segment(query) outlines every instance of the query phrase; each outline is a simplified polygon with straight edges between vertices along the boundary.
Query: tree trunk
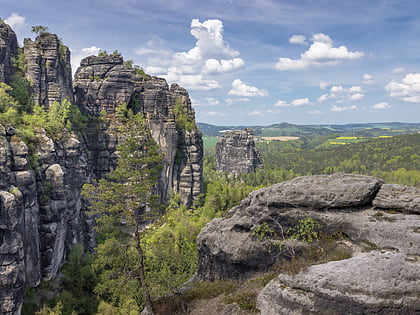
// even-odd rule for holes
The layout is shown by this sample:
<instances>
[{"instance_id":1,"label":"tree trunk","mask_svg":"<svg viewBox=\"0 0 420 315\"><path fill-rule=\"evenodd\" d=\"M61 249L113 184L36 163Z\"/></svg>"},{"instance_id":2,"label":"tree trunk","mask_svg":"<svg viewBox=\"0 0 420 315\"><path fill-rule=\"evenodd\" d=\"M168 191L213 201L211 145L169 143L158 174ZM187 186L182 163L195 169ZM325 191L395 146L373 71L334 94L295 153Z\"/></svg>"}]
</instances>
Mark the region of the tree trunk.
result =
<instances>
[{"instance_id":1,"label":"tree trunk","mask_svg":"<svg viewBox=\"0 0 420 315\"><path fill-rule=\"evenodd\" d=\"M138 253L138 262L139 276L138 280L140 280L140 286L141 286L145 302L146 314L150 315L154 314L152 303L150 296L149 289L146 283L144 269L144 252L140 242L140 235L138 229L139 229L139 225L134 211L132 211L132 217L134 228L134 237L136 245L136 249Z\"/></svg>"}]
</instances>

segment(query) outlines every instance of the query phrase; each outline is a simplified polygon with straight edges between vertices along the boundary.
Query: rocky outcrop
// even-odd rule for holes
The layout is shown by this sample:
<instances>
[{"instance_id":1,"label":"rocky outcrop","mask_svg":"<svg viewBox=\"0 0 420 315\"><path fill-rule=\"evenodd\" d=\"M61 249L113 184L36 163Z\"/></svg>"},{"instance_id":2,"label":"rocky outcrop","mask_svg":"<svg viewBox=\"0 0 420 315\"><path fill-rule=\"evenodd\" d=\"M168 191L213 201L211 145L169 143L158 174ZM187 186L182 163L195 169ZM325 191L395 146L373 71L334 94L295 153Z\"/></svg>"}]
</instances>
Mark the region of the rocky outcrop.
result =
<instances>
[{"instance_id":1,"label":"rocky outcrop","mask_svg":"<svg viewBox=\"0 0 420 315\"><path fill-rule=\"evenodd\" d=\"M125 104L136 113L141 112L147 121L154 139L164 154L163 168L159 183L159 191L162 201L167 201L172 190L180 194L182 201L189 206L197 199L202 189L202 159L203 149L201 135L196 128L188 130L176 123L177 118L174 112L175 106L180 105L183 113L193 120L195 115L187 91L174 83L170 88L164 79L146 76L137 70L125 65L121 56L117 55L99 56L93 56L83 59L76 73L74 84L75 92L75 100L82 112L98 117L102 115L114 116L118 105ZM112 125L103 124L99 133L96 125L86 134L88 151L92 152L92 171L99 178L115 167L116 161L115 153L118 142L118 137Z\"/></svg>"},{"instance_id":2,"label":"rocky outcrop","mask_svg":"<svg viewBox=\"0 0 420 315\"><path fill-rule=\"evenodd\" d=\"M420 189L413 187L391 184L385 184L387 185L382 185L381 189L376 197L373 202L373 205L378 208L387 209L392 209L400 211L405 211L409 213L413 213L420 214Z\"/></svg>"},{"instance_id":3,"label":"rocky outcrop","mask_svg":"<svg viewBox=\"0 0 420 315\"><path fill-rule=\"evenodd\" d=\"M411 210L419 206L417 199L420 195L420 189L395 185L384 185L381 180L361 175L336 174L301 177L253 192L237 206L231 209L224 219L215 219L204 228L198 237L199 259L198 277L207 280L232 278L241 279L257 271L266 270L275 263L290 259L289 245L294 247L298 256L307 243L289 240L282 237L302 219L308 217L319 223L324 233L331 235L338 233L346 236L345 244L352 253L352 258L316 265L295 275L281 274L264 288L258 297L258 306L262 314L318 314L322 313L341 314L379 313L384 314L408 314L417 311L420 305L420 275L418 271L420 259L420 217ZM395 202L390 188L395 192L405 192L402 198L405 202ZM264 238L257 233L260 226L266 227ZM274 246L280 241L283 246Z\"/></svg>"},{"instance_id":4,"label":"rocky outcrop","mask_svg":"<svg viewBox=\"0 0 420 315\"><path fill-rule=\"evenodd\" d=\"M67 46L62 44L57 35L49 33L42 33L33 41L27 37L24 41L24 55L26 67L25 77L30 80L33 95L35 102L47 109L52 103L56 101L60 103L65 99L72 103L73 99L72 76L70 62L70 52Z\"/></svg>"},{"instance_id":5,"label":"rocky outcrop","mask_svg":"<svg viewBox=\"0 0 420 315\"><path fill-rule=\"evenodd\" d=\"M56 276L65 259L65 255L75 243L84 243L87 248L92 248L94 240L93 229L93 222L81 211L82 207L80 193L82 185L86 177L86 157L81 149L80 142L70 135L58 140L49 139L42 130L37 136L34 152L29 156L27 145L17 137L13 128L6 129L0 125L0 233L1 237L0 248L0 266L3 284L0 290L0 306L2 314L16 314L21 305L25 286L33 287L39 284L41 280L49 280ZM36 159L39 165L34 171L29 164L30 159Z\"/></svg>"},{"instance_id":6,"label":"rocky outcrop","mask_svg":"<svg viewBox=\"0 0 420 315\"><path fill-rule=\"evenodd\" d=\"M84 114L90 115L90 121L86 130L76 135L64 130L60 136L48 137L43 129L36 130L32 143L26 143L19 137L20 133L11 126L0 126L0 314L20 314L25 287L35 287L42 281L56 277L71 247L76 243L83 243L86 249L93 248L95 241L93 229L93 220L86 215L84 201L81 195L81 187L87 179L100 177L116 167L117 159L116 148L119 140L118 125L115 119L117 105L124 103L135 112L141 112L149 125L153 137L164 154L164 165L157 188L161 201L168 201L172 190L180 194L181 200L190 207L202 191L202 159L203 149L201 135L194 123L194 113L187 91L175 84L168 86L166 80L147 76L137 69L125 65L121 56L89 57L83 60L77 73L73 92L70 63L70 52L53 33L41 33L35 40L25 39L24 43L25 75L30 81L35 102L47 109L55 102L69 101L77 104ZM16 36L8 26L0 20L0 82L8 82L13 71L11 63L17 48ZM181 124L186 121L190 122L188 126Z\"/></svg>"},{"instance_id":7,"label":"rocky outcrop","mask_svg":"<svg viewBox=\"0 0 420 315\"><path fill-rule=\"evenodd\" d=\"M17 39L15 34L11 27L2 20L0 20L0 82L4 82L9 85L13 69L12 63L13 59L16 55L18 47Z\"/></svg>"},{"instance_id":8,"label":"rocky outcrop","mask_svg":"<svg viewBox=\"0 0 420 315\"><path fill-rule=\"evenodd\" d=\"M253 130L249 128L242 130L234 130L225 132L216 145L216 169L221 172L236 173L247 173L254 172L256 168L262 168L262 161L260 153L256 148L253 138Z\"/></svg>"}]
</instances>

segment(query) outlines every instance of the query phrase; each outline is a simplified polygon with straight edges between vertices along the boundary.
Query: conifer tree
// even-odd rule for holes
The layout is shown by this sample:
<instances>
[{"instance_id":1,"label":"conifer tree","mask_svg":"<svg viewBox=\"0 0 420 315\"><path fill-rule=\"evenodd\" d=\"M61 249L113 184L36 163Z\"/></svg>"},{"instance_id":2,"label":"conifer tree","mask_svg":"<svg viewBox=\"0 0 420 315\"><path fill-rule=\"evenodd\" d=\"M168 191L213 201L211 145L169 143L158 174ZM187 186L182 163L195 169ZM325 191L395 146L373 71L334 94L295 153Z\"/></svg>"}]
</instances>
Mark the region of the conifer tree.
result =
<instances>
[{"instance_id":1,"label":"conifer tree","mask_svg":"<svg viewBox=\"0 0 420 315\"><path fill-rule=\"evenodd\" d=\"M84 188L84 194L90 201L92 213L96 214L99 227L103 229L119 226L120 230L131 235L136 254L136 270L130 272L136 279L142 292L145 305L150 314L153 314L152 303L145 279L144 260L144 249L141 241L142 237L141 226L157 212L158 196L154 194L161 168L162 156L158 150L158 146L151 136L150 131L140 113L135 115L124 110L120 117L123 121L119 131L122 137L117 148L119 156L117 167L104 178L99 180L96 184L87 184Z\"/></svg>"}]
</instances>

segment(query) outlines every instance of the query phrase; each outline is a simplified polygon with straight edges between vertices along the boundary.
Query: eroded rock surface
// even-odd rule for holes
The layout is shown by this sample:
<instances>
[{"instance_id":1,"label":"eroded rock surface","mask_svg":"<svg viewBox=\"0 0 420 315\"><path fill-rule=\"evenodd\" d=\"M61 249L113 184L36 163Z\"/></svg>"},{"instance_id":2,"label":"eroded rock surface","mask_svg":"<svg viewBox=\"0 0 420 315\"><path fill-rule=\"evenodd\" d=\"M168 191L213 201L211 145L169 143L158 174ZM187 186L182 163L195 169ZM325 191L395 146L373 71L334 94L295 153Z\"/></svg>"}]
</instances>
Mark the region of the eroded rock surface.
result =
<instances>
[{"instance_id":1,"label":"eroded rock surface","mask_svg":"<svg viewBox=\"0 0 420 315\"><path fill-rule=\"evenodd\" d=\"M183 114L193 121L195 114L187 91L176 84L169 86L164 79L142 75L132 68L124 64L122 56L116 55L112 56L93 56L83 59L80 66L77 70L74 83L76 103L83 112L93 116L108 115L114 115L118 105L125 104L136 113L141 112L148 123L153 137L164 154L164 167L161 174L159 184L159 191L162 201L168 201L172 189L180 195L182 201L189 206L197 199L202 190L202 160L203 148L201 134L196 128L188 129L176 123L175 106L181 106ZM96 125L87 132L86 137L87 148L92 154L92 168L95 175L99 178L115 167L116 163L115 153L118 142L118 136L114 131L112 125L103 124L99 133Z\"/></svg>"},{"instance_id":2,"label":"eroded rock surface","mask_svg":"<svg viewBox=\"0 0 420 315\"><path fill-rule=\"evenodd\" d=\"M16 55L18 46L16 35L9 25L8 25L2 20L0 20L0 82L4 82L9 85L13 69L12 63L13 59Z\"/></svg>"},{"instance_id":3,"label":"eroded rock surface","mask_svg":"<svg viewBox=\"0 0 420 315\"><path fill-rule=\"evenodd\" d=\"M345 235L353 256L348 259L313 266L295 276L282 274L267 285L258 297L258 306L263 314L318 314L322 313L341 314L379 313L384 314L411 314L419 310L420 284L420 215L407 213L418 207L418 189L397 185L386 185L380 180L366 176L350 174L335 174L301 177L253 192L237 206L231 209L225 218L218 218L207 224L198 237L199 259L198 278L206 280L234 278L242 279L258 271L264 271L274 264L290 258L290 253L285 250L287 243L282 247L274 246L281 236L302 219L309 217L319 223L325 233L331 235L337 232ZM406 192L410 197L401 197L405 202L393 203L392 192ZM255 232L260 226L266 226L268 232L261 238ZM301 246L309 246L296 241L294 245L297 255ZM373 207L381 204L381 209ZM393 191L388 195L389 187ZM387 212L384 208L394 211ZM386 206L382 200L387 200Z\"/></svg>"},{"instance_id":4,"label":"eroded rock surface","mask_svg":"<svg viewBox=\"0 0 420 315\"><path fill-rule=\"evenodd\" d=\"M27 37L24 41L24 55L26 66L25 74L31 83L31 86L35 102L47 109L56 101L61 103L64 99L72 103L73 99L72 76L70 62L70 51L68 47L62 44L57 35L49 33L42 33L33 41Z\"/></svg>"},{"instance_id":5,"label":"eroded rock surface","mask_svg":"<svg viewBox=\"0 0 420 315\"><path fill-rule=\"evenodd\" d=\"M216 168L218 171L232 173L249 173L255 171L255 169L262 166L262 160L259 151L256 149L253 137L253 130L248 128L244 130L234 130L225 132L216 145Z\"/></svg>"}]
</instances>

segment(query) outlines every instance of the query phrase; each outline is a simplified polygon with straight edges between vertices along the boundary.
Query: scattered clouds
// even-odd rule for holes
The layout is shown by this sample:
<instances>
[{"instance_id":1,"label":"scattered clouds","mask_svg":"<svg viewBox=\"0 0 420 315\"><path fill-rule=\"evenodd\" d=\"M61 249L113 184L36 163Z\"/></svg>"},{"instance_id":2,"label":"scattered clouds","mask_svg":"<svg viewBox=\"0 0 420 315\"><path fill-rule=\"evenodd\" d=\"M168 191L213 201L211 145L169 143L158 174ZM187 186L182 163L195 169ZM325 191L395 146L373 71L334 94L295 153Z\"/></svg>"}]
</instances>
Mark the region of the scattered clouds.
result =
<instances>
[{"instance_id":1,"label":"scattered clouds","mask_svg":"<svg viewBox=\"0 0 420 315\"><path fill-rule=\"evenodd\" d=\"M260 116L262 115L261 111L257 110L255 110L247 114L250 116Z\"/></svg>"},{"instance_id":2,"label":"scattered clouds","mask_svg":"<svg viewBox=\"0 0 420 315\"><path fill-rule=\"evenodd\" d=\"M216 111L211 111L204 113L206 115L216 117L223 117L227 116L226 114Z\"/></svg>"},{"instance_id":3,"label":"scattered clouds","mask_svg":"<svg viewBox=\"0 0 420 315\"><path fill-rule=\"evenodd\" d=\"M9 17L5 19L5 21L8 25L12 27L12 29L16 32L22 31L27 25L26 20L26 18L17 14L14 11Z\"/></svg>"},{"instance_id":4,"label":"scattered clouds","mask_svg":"<svg viewBox=\"0 0 420 315\"><path fill-rule=\"evenodd\" d=\"M374 105L373 104L373 109L377 109L379 110L391 108L392 106L386 102L380 102L382 103L378 103Z\"/></svg>"},{"instance_id":5,"label":"scattered clouds","mask_svg":"<svg viewBox=\"0 0 420 315\"><path fill-rule=\"evenodd\" d=\"M375 81L373 81L373 76L369 74L364 74L363 77L363 83L366 84L371 84Z\"/></svg>"},{"instance_id":6,"label":"scattered clouds","mask_svg":"<svg viewBox=\"0 0 420 315\"><path fill-rule=\"evenodd\" d=\"M307 105L312 105L312 102L307 98L298 98L300 99L295 99L290 102L287 102L282 100L278 100L274 105L274 106L279 107L297 107Z\"/></svg>"},{"instance_id":7,"label":"scattered clouds","mask_svg":"<svg viewBox=\"0 0 420 315\"><path fill-rule=\"evenodd\" d=\"M309 43L306 41L306 37L302 35L293 35L293 36L289 38L289 43L296 44L306 45Z\"/></svg>"},{"instance_id":8,"label":"scattered clouds","mask_svg":"<svg viewBox=\"0 0 420 315\"><path fill-rule=\"evenodd\" d=\"M146 72L155 75L164 76L169 82L176 82L180 84L184 87L191 90L208 90L220 88L219 82L206 76L226 73L238 70L244 67L245 63L243 59L239 57L240 53L234 49L224 40L223 33L223 25L222 21L215 19L201 22L197 19L193 19L191 23L191 27L190 34L196 38L195 46L188 51L176 52L156 47L159 46L165 46L158 40L149 41L144 47L135 50L136 54L143 57L147 60L145 68Z\"/></svg>"},{"instance_id":9,"label":"scattered clouds","mask_svg":"<svg viewBox=\"0 0 420 315\"><path fill-rule=\"evenodd\" d=\"M247 85L244 83L239 79L235 79L232 83L232 88L228 93L228 95L234 96L247 97L263 97L268 96L268 94L267 90Z\"/></svg>"},{"instance_id":10,"label":"scattered clouds","mask_svg":"<svg viewBox=\"0 0 420 315\"><path fill-rule=\"evenodd\" d=\"M398 68L394 68L392 71L392 73L397 74L399 74L405 72L405 69L401 67L396 67Z\"/></svg>"},{"instance_id":11,"label":"scattered clouds","mask_svg":"<svg viewBox=\"0 0 420 315\"><path fill-rule=\"evenodd\" d=\"M325 90L329 85L328 83L324 81L320 81L320 85L319 83L320 89Z\"/></svg>"},{"instance_id":12,"label":"scattered clouds","mask_svg":"<svg viewBox=\"0 0 420 315\"><path fill-rule=\"evenodd\" d=\"M358 107L355 105L345 106L341 106L333 105L331 109L331 111L336 112L353 111L358 110Z\"/></svg>"},{"instance_id":13,"label":"scattered clouds","mask_svg":"<svg viewBox=\"0 0 420 315\"><path fill-rule=\"evenodd\" d=\"M5 22L14 30L18 37L20 37L20 33L29 25L26 22L26 18L17 14L14 11L9 17L5 19Z\"/></svg>"},{"instance_id":14,"label":"scattered clouds","mask_svg":"<svg viewBox=\"0 0 420 315\"><path fill-rule=\"evenodd\" d=\"M216 106L220 104L220 103L217 99L210 97L209 97L205 99L207 104L207 106Z\"/></svg>"},{"instance_id":15,"label":"scattered clouds","mask_svg":"<svg viewBox=\"0 0 420 315\"><path fill-rule=\"evenodd\" d=\"M346 88L341 85L337 86L332 86L329 91L329 92L322 95L318 98L318 102L321 103L326 101L332 99L336 100L337 103L341 103L348 100L353 101L361 100L364 96L364 92L362 88L359 86L352 86L348 88Z\"/></svg>"},{"instance_id":16,"label":"scattered clouds","mask_svg":"<svg viewBox=\"0 0 420 315\"><path fill-rule=\"evenodd\" d=\"M322 111L318 110L312 110L308 112L309 114L314 115L321 115L326 114Z\"/></svg>"},{"instance_id":17,"label":"scattered clouds","mask_svg":"<svg viewBox=\"0 0 420 315\"><path fill-rule=\"evenodd\" d=\"M227 98L225 101L226 104L229 105L229 106L235 104L233 103L242 102L248 102L251 100L248 98L237 98L231 99L233 98Z\"/></svg>"},{"instance_id":18,"label":"scattered clouds","mask_svg":"<svg viewBox=\"0 0 420 315\"><path fill-rule=\"evenodd\" d=\"M213 74L217 74L229 72L242 68L244 65L244 61L240 58L236 58L229 60L223 60L225 59L219 60L211 58L213 59L207 59L202 69L203 73Z\"/></svg>"},{"instance_id":19,"label":"scattered clouds","mask_svg":"<svg viewBox=\"0 0 420 315\"><path fill-rule=\"evenodd\" d=\"M420 103L420 73L410 73L403 78L401 82L394 81L394 80L387 84L385 89L391 97L395 97L399 99L407 102Z\"/></svg>"},{"instance_id":20,"label":"scattered clouds","mask_svg":"<svg viewBox=\"0 0 420 315\"><path fill-rule=\"evenodd\" d=\"M360 58L365 54L360 51L351 52L346 46L333 47L333 41L329 36L322 33L314 34L311 40L312 43L308 50L301 54L300 59L294 59L281 57L275 67L277 69L282 71L287 70L304 70L313 67L317 67L330 65L337 65L342 61Z\"/></svg>"},{"instance_id":21,"label":"scattered clouds","mask_svg":"<svg viewBox=\"0 0 420 315\"><path fill-rule=\"evenodd\" d=\"M95 46L90 46L92 47L83 48L82 50L78 51L71 51L71 63L73 74L74 74L79 66L82 59L88 56L95 55L97 55L101 49Z\"/></svg>"}]
</instances>

